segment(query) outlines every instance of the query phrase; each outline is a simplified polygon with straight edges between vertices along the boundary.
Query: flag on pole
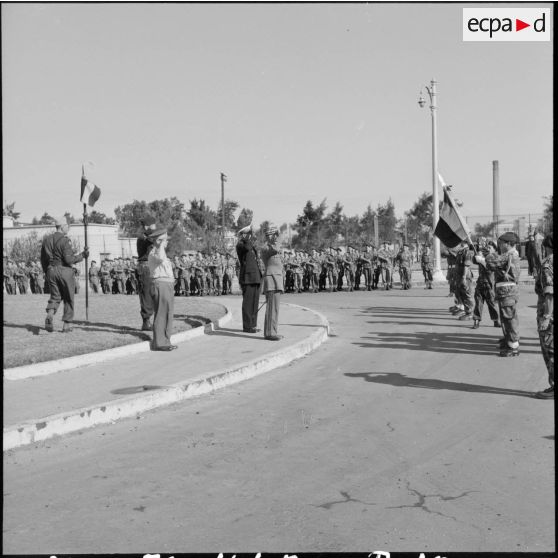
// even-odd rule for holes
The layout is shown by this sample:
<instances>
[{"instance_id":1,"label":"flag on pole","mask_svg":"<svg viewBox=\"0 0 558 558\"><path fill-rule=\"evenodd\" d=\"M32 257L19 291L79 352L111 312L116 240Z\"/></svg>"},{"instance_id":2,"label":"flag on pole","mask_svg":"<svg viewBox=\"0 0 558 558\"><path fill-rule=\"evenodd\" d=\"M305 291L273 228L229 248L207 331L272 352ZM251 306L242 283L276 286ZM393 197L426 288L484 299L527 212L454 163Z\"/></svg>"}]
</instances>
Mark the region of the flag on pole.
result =
<instances>
[{"instance_id":1,"label":"flag on pole","mask_svg":"<svg viewBox=\"0 0 558 558\"><path fill-rule=\"evenodd\" d=\"M223 182L226 182L227 180L227 176L223 173L221 173L221 178Z\"/></svg>"},{"instance_id":2,"label":"flag on pole","mask_svg":"<svg viewBox=\"0 0 558 558\"><path fill-rule=\"evenodd\" d=\"M468 228L457 209L453 200L446 187L444 187L444 199L442 207L440 211L439 219L435 229L434 233L447 247L452 248L456 246L469 237L469 233Z\"/></svg>"},{"instance_id":3,"label":"flag on pole","mask_svg":"<svg viewBox=\"0 0 558 558\"><path fill-rule=\"evenodd\" d=\"M89 205L91 207L93 207L96 201L99 199L101 192L100 188L86 178L84 168L82 164L81 191L81 195L80 199L81 203Z\"/></svg>"}]
</instances>

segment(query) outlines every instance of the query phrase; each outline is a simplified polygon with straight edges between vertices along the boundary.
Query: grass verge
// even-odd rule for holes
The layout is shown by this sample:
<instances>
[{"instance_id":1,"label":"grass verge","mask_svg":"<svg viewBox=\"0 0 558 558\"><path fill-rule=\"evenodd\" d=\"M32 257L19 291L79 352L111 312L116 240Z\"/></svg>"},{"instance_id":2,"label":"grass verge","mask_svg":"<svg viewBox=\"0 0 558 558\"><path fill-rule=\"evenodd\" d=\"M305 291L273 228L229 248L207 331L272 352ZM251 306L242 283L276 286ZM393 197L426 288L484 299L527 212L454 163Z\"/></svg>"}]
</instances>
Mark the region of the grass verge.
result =
<instances>
[{"instance_id":1,"label":"grass verge","mask_svg":"<svg viewBox=\"0 0 558 558\"><path fill-rule=\"evenodd\" d=\"M88 321L85 320L85 296L82 292L75 297L74 331L67 334L61 333L62 325L63 303L55 316L54 332L48 333L44 328L48 295L3 295L3 313L4 325L3 346L4 368L9 368L73 356L144 341L151 341L152 333L138 330L142 324L138 297L133 295L111 295L91 294L89 298ZM189 330L203 322L215 321L225 314L225 308L220 304L195 297L175 297L173 333Z\"/></svg>"}]
</instances>

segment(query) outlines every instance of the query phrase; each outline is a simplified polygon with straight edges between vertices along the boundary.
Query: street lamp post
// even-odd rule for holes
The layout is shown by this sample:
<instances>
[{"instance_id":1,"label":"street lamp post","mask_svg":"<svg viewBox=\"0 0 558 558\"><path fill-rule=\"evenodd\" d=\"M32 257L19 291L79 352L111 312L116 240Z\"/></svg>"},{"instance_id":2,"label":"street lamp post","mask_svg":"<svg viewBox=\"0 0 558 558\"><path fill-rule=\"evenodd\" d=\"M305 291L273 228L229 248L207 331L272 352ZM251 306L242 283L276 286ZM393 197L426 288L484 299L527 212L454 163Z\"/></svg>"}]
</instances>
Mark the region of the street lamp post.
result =
<instances>
[{"instance_id":1,"label":"street lamp post","mask_svg":"<svg viewBox=\"0 0 558 558\"><path fill-rule=\"evenodd\" d=\"M432 78L430 87L424 86L429 96L432 121L432 180L433 226L432 230L434 231L439 219L438 177L437 131L437 114L436 81ZM440 281L444 279L441 269L440 241L435 235L433 238L433 250L434 264L433 281ZM421 94L419 98L418 103L421 108L425 106L425 100Z\"/></svg>"}]
</instances>

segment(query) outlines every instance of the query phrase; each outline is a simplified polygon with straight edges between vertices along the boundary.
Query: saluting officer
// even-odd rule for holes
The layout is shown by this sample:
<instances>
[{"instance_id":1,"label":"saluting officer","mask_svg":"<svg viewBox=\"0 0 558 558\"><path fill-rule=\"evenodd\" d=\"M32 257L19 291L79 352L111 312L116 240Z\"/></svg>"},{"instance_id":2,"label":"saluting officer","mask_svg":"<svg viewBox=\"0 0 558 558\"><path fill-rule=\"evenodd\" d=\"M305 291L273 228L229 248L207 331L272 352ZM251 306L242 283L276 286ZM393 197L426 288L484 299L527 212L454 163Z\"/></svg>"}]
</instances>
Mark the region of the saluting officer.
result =
<instances>
[{"instance_id":1,"label":"saluting officer","mask_svg":"<svg viewBox=\"0 0 558 558\"><path fill-rule=\"evenodd\" d=\"M266 310L264 324L264 336L266 340L277 341L283 337L278 334L278 320L279 314L280 296L283 291L283 285L284 281L283 272L283 264L281 260L280 249L278 243L279 232L276 226L269 224L265 232L266 241L266 245L261 252L262 258L265 268L263 279L263 291L266 297Z\"/></svg>"},{"instance_id":2,"label":"saluting officer","mask_svg":"<svg viewBox=\"0 0 558 558\"><path fill-rule=\"evenodd\" d=\"M140 308L140 314L142 318L142 331L149 331L152 329L151 318L154 312L152 295L151 290L151 277L148 262L148 257L154 243L148 234L156 228L154 216L146 215L141 220L142 229L137 240L137 249L138 261L137 272Z\"/></svg>"},{"instance_id":3,"label":"saluting officer","mask_svg":"<svg viewBox=\"0 0 558 558\"><path fill-rule=\"evenodd\" d=\"M253 235L252 225L251 224L238 231L239 239L236 246L236 250L240 264L239 279L243 297L242 308L243 331L250 333L255 333L259 331L256 326L261 285L263 273L259 265L259 257L257 249L252 239Z\"/></svg>"}]
</instances>

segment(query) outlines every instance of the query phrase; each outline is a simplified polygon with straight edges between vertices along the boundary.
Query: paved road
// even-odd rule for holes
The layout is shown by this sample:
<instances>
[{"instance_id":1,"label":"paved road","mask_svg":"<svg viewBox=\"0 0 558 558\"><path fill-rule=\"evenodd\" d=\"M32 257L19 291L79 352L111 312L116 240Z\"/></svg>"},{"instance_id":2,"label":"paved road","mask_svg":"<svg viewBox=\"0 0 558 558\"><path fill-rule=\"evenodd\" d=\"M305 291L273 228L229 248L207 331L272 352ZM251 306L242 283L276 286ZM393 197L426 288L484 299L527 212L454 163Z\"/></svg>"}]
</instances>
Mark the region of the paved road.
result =
<instances>
[{"instance_id":1,"label":"paved road","mask_svg":"<svg viewBox=\"0 0 558 558\"><path fill-rule=\"evenodd\" d=\"M543 363L536 341L532 287L523 289L521 309L522 355L508 360L496 357L495 343L500 332L487 322L478 331L448 315L447 289L290 295L284 298L319 310L330 318L333 336L312 355L283 368L208 396L149 413L140 420L132 419L4 454L4 553L150 552L395 551L554 551L554 402L529 398L530 392L546 387Z\"/></svg>"}]
</instances>

